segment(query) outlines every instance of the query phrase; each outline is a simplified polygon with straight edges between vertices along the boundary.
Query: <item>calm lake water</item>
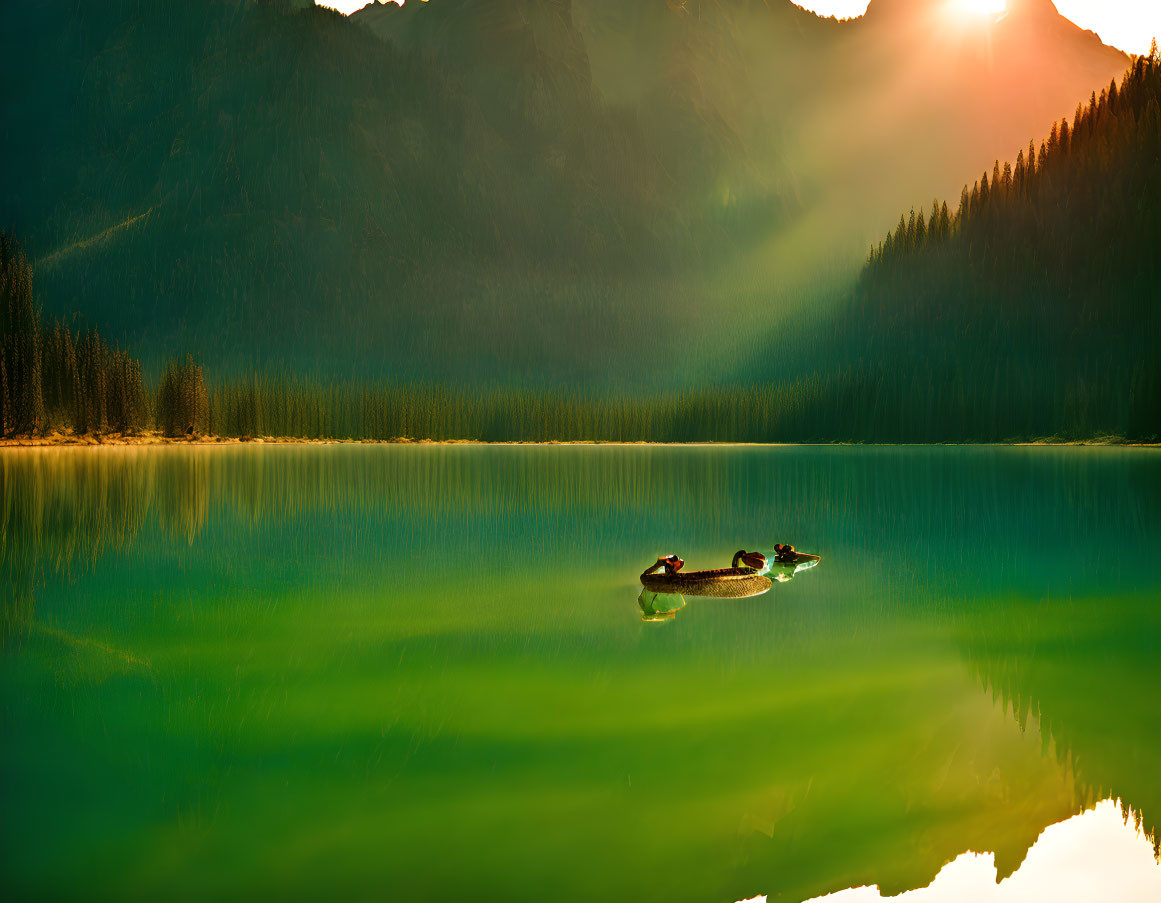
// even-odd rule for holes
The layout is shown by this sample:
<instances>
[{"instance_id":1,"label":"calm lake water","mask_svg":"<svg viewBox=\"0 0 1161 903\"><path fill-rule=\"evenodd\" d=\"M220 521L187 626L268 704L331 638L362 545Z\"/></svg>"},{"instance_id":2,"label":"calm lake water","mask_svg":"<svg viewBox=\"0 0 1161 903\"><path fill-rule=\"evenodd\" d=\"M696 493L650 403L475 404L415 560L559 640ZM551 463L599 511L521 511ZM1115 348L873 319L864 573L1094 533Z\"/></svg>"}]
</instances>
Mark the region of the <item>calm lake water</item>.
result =
<instances>
[{"instance_id":1,"label":"calm lake water","mask_svg":"<svg viewBox=\"0 0 1161 903\"><path fill-rule=\"evenodd\" d=\"M11 450L0 453L3 607L0 891L6 899L256 899L732 901L760 894L788 902L871 883L887 894L924 886L963 851L993 851L1000 878L1013 873L1044 829L1111 797L1128 816L1106 806L1129 837L1156 837L1161 808L1161 454L1147 449L377 447L370 446ZM782 540L825 557L821 565L755 599L691 599L672 621L643 623L637 575L661 553L678 552L691 569L724 565L739 546L767 551Z\"/></svg>"}]
</instances>

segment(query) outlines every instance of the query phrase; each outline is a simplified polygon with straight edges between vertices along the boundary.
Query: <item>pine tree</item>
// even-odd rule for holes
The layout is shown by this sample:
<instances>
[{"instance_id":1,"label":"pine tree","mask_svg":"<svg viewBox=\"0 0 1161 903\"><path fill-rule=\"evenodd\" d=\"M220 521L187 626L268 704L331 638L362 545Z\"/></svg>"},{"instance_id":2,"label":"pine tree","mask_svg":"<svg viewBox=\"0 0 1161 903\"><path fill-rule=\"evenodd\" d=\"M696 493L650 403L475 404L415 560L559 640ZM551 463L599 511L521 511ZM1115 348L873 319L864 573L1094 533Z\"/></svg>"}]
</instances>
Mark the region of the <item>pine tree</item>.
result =
<instances>
[{"instance_id":1,"label":"pine tree","mask_svg":"<svg viewBox=\"0 0 1161 903\"><path fill-rule=\"evenodd\" d=\"M1152 156L1156 160L1158 154L1161 150L1161 106L1156 98L1151 98L1141 123L1140 146L1147 156Z\"/></svg>"},{"instance_id":2,"label":"pine tree","mask_svg":"<svg viewBox=\"0 0 1161 903\"><path fill-rule=\"evenodd\" d=\"M133 434L143 427L146 415L145 396L138 363L122 350L116 349L108 358L109 363L107 380L109 423L111 429L122 434Z\"/></svg>"},{"instance_id":3,"label":"pine tree","mask_svg":"<svg viewBox=\"0 0 1161 903\"><path fill-rule=\"evenodd\" d=\"M64 348L65 352L64 371L63 379L66 386L66 407L73 430L79 434L86 432L87 412L85 402L85 396L80 366L78 362L78 349L77 342L66 326Z\"/></svg>"},{"instance_id":4,"label":"pine tree","mask_svg":"<svg viewBox=\"0 0 1161 903\"><path fill-rule=\"evenodd\" d=\"M5 233L0 233L0 342L4 347L7 369L9 401L9 432L28 435L43 431L45 424L42 381L39 314L34 303L31 268L18 243Z\"/></svg>"},{"instance_id":5,"label":"pine tree","mask_svg":"<svg viewBox=\"0 0 1161 903\"><path fill-rule=\"evenodd\" d=\"M85 420L78 432L100 434L108 432L107 378L104 346L98 334L94 331L88 331L79 342L78 361L82 374Z\"/></svg>"},{"instance_id":6,"label":"pine tree","mask_svg":"<svg viewBox=\"0 0 1161 903\"><path fill-rule=\"evenodd\" d=\"M63 329L59 320L54 319L52 327L45 336L42 354L42 380L46 413L49 420L55 422L60 420L63 406L63 382L62 378L64 357L63 342Z\"/></svg>"},{"instance_id":7,"label":"pine tree","mask_svg":"<svg viewBox=\"0 0 1161 903\"><path fill-rule=\"evenodd\" d=\"M3 343L0 343L0 436L7 435L9 430L10 412L9 390L7 372L6 350Z\"/></svg>"},{"instance_id":8,"label":"pine tree","mask_svg":"<svg viewBox=\"0 0 1161 903\"><path fill-rule=\"evenodd\" d=\"M187 355L183 361L171 362L163 375L158 393L157 414L158 425L165 435L173 437L208 434L210 425L209 399L201 367L195 364L191 356Z\"/></svg>"},{"instance_id":9,"label":"pine tree","mask_svg":"<svg viewBox=\"0 0 1161 903\"><path fill-rule=\"evenodd\" d=\"M896 249L905 252L909 249L907 238L907 225L902 213L900 217L896 230L893 243Z\"/></svg>"}]
</instances>

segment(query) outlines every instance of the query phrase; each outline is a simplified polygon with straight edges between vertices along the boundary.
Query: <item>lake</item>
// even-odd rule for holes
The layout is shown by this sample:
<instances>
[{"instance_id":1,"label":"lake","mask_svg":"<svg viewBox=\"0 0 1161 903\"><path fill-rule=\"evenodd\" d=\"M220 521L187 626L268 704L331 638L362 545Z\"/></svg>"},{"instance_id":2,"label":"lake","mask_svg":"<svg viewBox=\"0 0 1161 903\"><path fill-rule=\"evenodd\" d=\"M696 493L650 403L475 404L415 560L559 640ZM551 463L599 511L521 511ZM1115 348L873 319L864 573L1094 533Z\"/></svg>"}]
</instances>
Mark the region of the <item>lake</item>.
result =
<instances>
[{"instance_id":1,"label":"lake","mask_svg":"<svg viewBox=\"0 0 1161 903\"><path fill-rule=\"evenodd\" d=\"M1071 824L1103 831L1101 844L1076 842L1071 858L1097 888L1118 880L1117 900L1158 900L1157 828L1161 813L1161 453L1151 449L938 447L495 447L402 445L11 449L0 452L4 648L1 662L3 891L5 899L277 899L734 901L758 895L789 902L870 884L886 895L956 878L956 867L993 862L991 889L1037 886L1036 864ZM643 621L638 574L660 554L676 552L694 569L724 566L738 547L769 552L778 541L824 556L820 565L754 599L691 599L671 620ZM862 890L835 899L879 899Z\"/></svg>"}]
</instances>

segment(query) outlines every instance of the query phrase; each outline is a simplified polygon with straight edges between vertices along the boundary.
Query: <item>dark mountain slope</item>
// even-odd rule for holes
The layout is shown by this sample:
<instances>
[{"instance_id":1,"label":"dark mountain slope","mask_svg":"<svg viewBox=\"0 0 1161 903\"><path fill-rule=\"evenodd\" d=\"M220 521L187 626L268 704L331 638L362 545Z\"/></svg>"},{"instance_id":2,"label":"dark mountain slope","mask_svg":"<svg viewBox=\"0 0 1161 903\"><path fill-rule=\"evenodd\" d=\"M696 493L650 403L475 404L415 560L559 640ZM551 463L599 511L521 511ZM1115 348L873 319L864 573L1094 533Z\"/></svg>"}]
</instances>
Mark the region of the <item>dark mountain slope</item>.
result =
<instances>
[{"instance_id":1,"label":"dark mountain slope","mask_svg":"<svg viewBox=\"0 0 1161 903\"><path fill-rule=\"evenodd\" d=\"M476 319L482 294L511 327L513 297L545 307L556 301L583 303L584 273L594 259L615 270L645 258L661 272L676 217L660 215L640 153L633 156L640 178L617 179L626 133L594 128L591 146L528 161L429 60L391 50L335 13L277 5L197 1L176 11L128 2L101 6L45 4L6 10L7 34L29 38L8 57L18 86L2 117L11 137L35 135L48 119L48 141L18 140L4 176L5 217L27 241L48 307L75 306L148 348L178 341L237 360L360 357L373 365L419 367L447 337L461 337L460 357L497 355ZM493 274L517 274L519 287L506 291ZM558 311L554 329L576 324L572 313ZM509 365L524 350L503 342ZM557 298L537 289L550 284Z\"/></svg>"},{"instance_id":2,"label":"dark mountain slope","mask_svg":"<svg viewBox=\"0 0 1161 903\"><path fill-rule=\"evenodd\" d=\"M612 169L595 171L587 190L598 193L614 182L616 195L626 202L643 189L662 196L665 212L691 236L680 256L688 262L691 255L708 267L801 214L802 202L792 167L779 153L776 141L751 147L749 138L703 100L697 80L677 72L666 95L633 107L610 104L592 82L587 45L575 21L584 5L575 6L568 0L442 0L399 7L393 3L370 5L352 16L402 50L430 59L471 98L488 122L534 170L547 160L574 167L595 160L594 150L615 139L627 153L604 158ZM744 174L745 190L736 182Z\"/></svg>"},{"instance_id":3,"label":"dark mountain slope","mask_svg":"<svg viewBox=\"0 0 1161 903\"><path fill-rule=\"evenodd\" d=\"M48 313L79 309L118 339L157 356L187 346L226 368L286 362L299 368L450 379L697 381L801 304L796 287L882 225L883 211L944 184L950 158L1007 138L986 119L961 129L955 109L979 79L967 64L945 74L959 94L904 103L890 91L925 84L941 50L927 47L916 64L897 51L932 43L925 30L906 38L873 22L826 22L785 2L649 4L452 0L366 11L352 22L331 12L284 3L204 0L165 6L121 0L95 6L75 0L33 0L0 10L0 65L5 82L0 124L8 153L0 177L0 220L25 242ZM1040 105L1070 108L1095 85L1047 70L1010 85L997 98L1014 121L1038 117ZM1067 71L1099 70L1119 55L1041 11L1032 30L1063 29L1045 52ZM1001 32L970 39L973 54ZM356 23L387 29L386 44ZM910 149L895 160L887 150L902 142ZM1003 60L1020 56L1014 36Z\"/></svg>"}]
</instances>

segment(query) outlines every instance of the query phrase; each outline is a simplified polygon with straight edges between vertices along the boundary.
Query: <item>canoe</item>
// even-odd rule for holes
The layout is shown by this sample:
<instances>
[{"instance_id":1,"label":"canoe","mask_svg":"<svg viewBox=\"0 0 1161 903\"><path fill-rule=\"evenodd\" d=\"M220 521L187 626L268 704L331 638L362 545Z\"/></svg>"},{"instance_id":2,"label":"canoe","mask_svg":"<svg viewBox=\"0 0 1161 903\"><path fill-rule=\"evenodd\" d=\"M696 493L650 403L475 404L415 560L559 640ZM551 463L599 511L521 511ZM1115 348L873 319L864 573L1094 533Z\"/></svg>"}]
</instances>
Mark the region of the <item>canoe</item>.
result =
<instances>
[{"instance_id":1,"label":"canoe","mask_svg":"<svg viewBox=\"0 0 1161 903\"><path fill-rule=\"evenodd\" d=\"M724 598L738 598L757 595L770 589L773 584L772 579L749 568L720 568L722 569L691 572L684 574L642 574L641 584L652 592Z\"/></svg>"},{"instance_id":2,"label":"canoe","mask_svg":"<svg viewBox=\"0 0 1161 903\"><path fill-rule=\"evenodd\" d=\"M767 592L774 584L766 572L776 568L784 581L795 571L815 564L821 560L819 556L794 552L780 557L767 565L765 558L759 554L740 551L735 555L732 567L701 571L681 572L684 561L676 556L663 556L640 576L642 585L651 592L722 598L743 598Z\"/></svg>"}]
</instances>

